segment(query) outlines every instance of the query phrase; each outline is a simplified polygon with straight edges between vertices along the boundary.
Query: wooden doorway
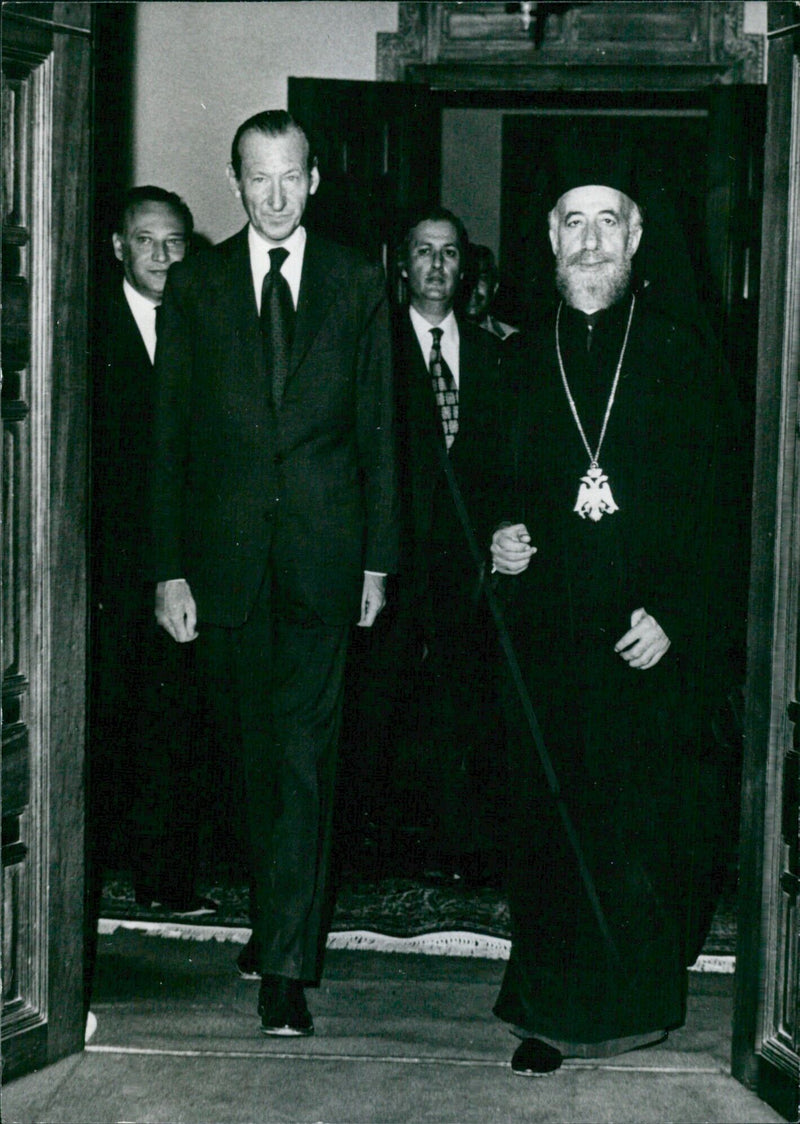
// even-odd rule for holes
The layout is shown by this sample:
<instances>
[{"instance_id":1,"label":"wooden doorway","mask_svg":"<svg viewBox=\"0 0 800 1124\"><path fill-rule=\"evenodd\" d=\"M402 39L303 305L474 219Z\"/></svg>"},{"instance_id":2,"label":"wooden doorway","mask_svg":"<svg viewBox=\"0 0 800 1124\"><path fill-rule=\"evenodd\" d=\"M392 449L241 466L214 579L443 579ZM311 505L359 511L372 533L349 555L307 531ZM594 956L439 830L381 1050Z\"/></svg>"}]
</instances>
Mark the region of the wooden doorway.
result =
<instances>
[{"instance_id":1,"label":"wooden doorway","mask_svg":"<svg viewBox=\"0 0 800 1124\"><path fill-rule=\"evenodd\" d=\"M552 256L546 236L546 214L552 201L536 193L537 180L546 169L554 140L576 121L614 144L623 136L630 152L645 152L647 169L663 189L662 217L668 203L677 216L670 227L670 266L664 268L660 231L652 238L662 280L667 277L675 303L684 299L692 314L710 324L720 344L720 361L737 391L741 415L750 420L754 413L754 364L758 319L758 263L760 255L760 204L765 90L757 87L665 91L431 90L422 84L392 85L290 78L289 105L301 121L322 119L326 145L323 181L330 165L337 181L346 165L352 199L380 199L382 223L368 224L390 249L411 203L438 200L466 215L451 199L455 179L465 176L469 193L489 195L488 179L503 180L497 198L502 304L498 314L512 324L525 324L534 301L552 290ZM739 675L731 691L743 690L747 568L744 549L734 593L741 604L741 633L736 653ZM744 493L749 493L752 477L751 425L744 425L738 450ZM447 122L462 114L460 163L448 175ZM336 222L336 208L327 211L321 187L316 216L335 237L348 239L348 228ZM728 824L735 823L741 756L732 761ZM734 831L720 860L720 874L736 860ZM496 132L502 126L502 149L493 156L483 130ZM376 182L358 173L359 169L394 168ZM738 511L744 540L749 513L746 496ZM399 132L397 114L413 119L413 128ZM666 166L671 170L666 186L657 178ZM673 242L683 230L683 244L678 251Z\"/></svg>"},{"instance_id":2,"label":"wooden doorway","mask_svg":"<svg viewBox=\"0 0 800 1124\"><path fill-rule=\"evenodd\" d=\"M9 4L3 5L2 82L3 180L3 268L2 649L3 687L2 823L3 1079L8 1079L83 1048L83 788L86 624L87 366L91 74L91 5L87 3Z\"/></svg>"},{"instance_id":3,"label":"wooden doorway","mask_svg":"<svg viewBox=\"0 0 800 1124\"><path fill-rule=\"evenodd\" d=\"M740 910L740 925L747 925L747 935L740 938L737 984L740 994L734 1037L734 1074L786 1111L797 1049L796 843L777 841L778 792L796 792L789 783L797 758L772 750L770 782L764 787L765 738L770 726L764 715L763 643L773 652L772 621L769 611L775 592L766 574L772 564L762 553L766 535L775 534L777 515L770 530L756 519L753 558L768 586L751 595L751 622L756 596L761 632L751 623L751 649L762 663L762 673L748 675L750 730L755 732L753 713L760 714L760 751L752 751L745 767L742 803L745 810L741 847L743 866L752 895ZM702 242L696 280L748 416L755 419L755 363L759 294L766 293L775 317L784 315L782 283L774 278L777 233L760 256L760 199L765 90L738 87L723 90L707 88L669 93L661 89L650 98L691 112L685 115L704 135L703 156L697 170L705 185L693 193L715 212L713 222L696 223L694 233ZM560 112L575 109L575 94L498 88L496 75L490 90L429 90L428 97L439 113L452 105L484 106L512 114L534 114L543 107ZM755 497L775 494L778 454L775 447L778 415L792 434L794 402L787 374L785 397L776 396L774 368L764 350L765 321L762 325L761 394L769 403L771 426L759 436L763 454L756 471ZM290 80L290 109L302 119L313 105L334 95L342 102L353 96L352 112L329 123L331 145L345 149L352 139L341 122L357 122L364 110L355 87L349 95L346 82ZM787 140L773 127L770 143L778 147L767 163L768 182L786 187L781 238L786 239L789 190L776 171L780 159L789 167ZM435 67L414 67L414 84L407 89L424 117L425 78L436 78ZM583 107L594 98L595 107L634 96L622 82L614 92L582 90ZM410 169L436 136L435 116L432 132L419 135L410 157ZM776 556L785 556L797 514L780 523L788 539L775 546ZM767 897L771 902L772 930L763 929L760 919ZM790 652L797 643L796 597L793 617L789 617ZM783 818L785 824L797 824L796 797ZM765 942L780 936L780 964ZM795 320L800 303L796 293L786 298ZM763 866L765 844L769 854L787 856ZM795 657L792 653L792 697L797 698ZM759 266L773 281L760 290ZM787 590L797 586L796 568L785 580ZM776 319L771 342L773 360L779 331ZM797 358L795 349L784 361L786 372ZM782 630L783 663L786 659L787 633ZM748 465L745 473L747 493L753 470ZM789 110L783 109L783 127L788 128ZM798 277L796 263L784 277ZM764 1011L771 1011L773 1026L764 1021ZM763 965L771 965L769 978L764 980ZM798 144L794 140L793 159L796 165ZM386 205L393 205L396 198L386 195ZM781 729L790 729L784 715ZM775 1085L768 1089L767 1072Z\"/></svg>"},{"instance_id":4,"label":"wooden doorway","mask_svg":"<svg viewBox=\"0 0 800 1124\"><path fill-rule=\"evenodd\" d=\"M749 606L747 697L743 781L737 966L733 1053L733 1074L793 1121L798 1111L800 1028L800 917L798 913L800 804L800 601L800 407L797 378L800 361L800 47L796 4L770 4L769 95L766 141L762 276L759 339L752 539L752 572Z\"/></svg>"}]
</instances>

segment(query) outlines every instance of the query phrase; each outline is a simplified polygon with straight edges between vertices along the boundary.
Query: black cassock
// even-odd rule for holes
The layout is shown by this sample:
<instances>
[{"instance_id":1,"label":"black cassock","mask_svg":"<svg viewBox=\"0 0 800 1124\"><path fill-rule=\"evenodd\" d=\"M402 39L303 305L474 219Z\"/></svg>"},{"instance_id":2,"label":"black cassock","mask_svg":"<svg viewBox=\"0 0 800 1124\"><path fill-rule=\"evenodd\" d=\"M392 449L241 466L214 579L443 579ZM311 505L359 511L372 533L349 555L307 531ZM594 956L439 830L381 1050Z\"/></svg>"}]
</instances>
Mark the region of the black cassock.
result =
<instances>
[{"instance_id":1,"label":"black cassock","mask_svg":"<svg viewBox=\"0 0 800 1124\"><path fill-rule=\"evenodd\" d=\"M493 521L526 522L538 551L524 575L499 578L498 587L531 697L621 964L616 967L603 939L511 683L506 688L511 787L509 899L512 923L512 953L494 1013L526 1033L545 1037L569 1053L679 1026L685 1018L686 969L698 952L708 920L708 853L714 836L719 757L708 718L727 679L724 663L728 593L727 503L719 475L718 438L728 439L721 417L711 355L697 333L648 308L644 295L637 299L615 399L598 459L619 509L594 521L573 511L589 462L558 370L553 309L521 340L506 376L513 387L505 494ZM560 326L561 350L569 386L592 453L596 448L628 321L630 295L598 316L589 335L586 317L564 306ZM655 617L672 642L666 656L651 670L633 670L613 649L640 607Z\"/></svg>"}]
</instances>

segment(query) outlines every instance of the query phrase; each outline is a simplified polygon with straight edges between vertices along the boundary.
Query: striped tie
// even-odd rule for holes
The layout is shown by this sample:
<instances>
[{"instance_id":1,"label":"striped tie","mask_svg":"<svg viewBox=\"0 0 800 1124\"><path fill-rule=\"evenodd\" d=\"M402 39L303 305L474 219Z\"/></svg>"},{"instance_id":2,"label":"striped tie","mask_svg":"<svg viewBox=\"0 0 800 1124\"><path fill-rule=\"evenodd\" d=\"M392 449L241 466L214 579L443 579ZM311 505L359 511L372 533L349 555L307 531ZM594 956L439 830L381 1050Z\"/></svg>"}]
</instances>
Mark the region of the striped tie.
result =
<instances>
[{"instance_id":1,"label":"striped tie","mask_svg":"<svg viewBox=\"0 0 800 1124\"><path fill-rule=\"evenodd\" d=\"M441 352L442 328L435 327L430 329L433 341L429 361L429 369L432 385L440 415L447 448L451 448L459 427L458 389L453 375Z\"/></svg>"}]
</instances>

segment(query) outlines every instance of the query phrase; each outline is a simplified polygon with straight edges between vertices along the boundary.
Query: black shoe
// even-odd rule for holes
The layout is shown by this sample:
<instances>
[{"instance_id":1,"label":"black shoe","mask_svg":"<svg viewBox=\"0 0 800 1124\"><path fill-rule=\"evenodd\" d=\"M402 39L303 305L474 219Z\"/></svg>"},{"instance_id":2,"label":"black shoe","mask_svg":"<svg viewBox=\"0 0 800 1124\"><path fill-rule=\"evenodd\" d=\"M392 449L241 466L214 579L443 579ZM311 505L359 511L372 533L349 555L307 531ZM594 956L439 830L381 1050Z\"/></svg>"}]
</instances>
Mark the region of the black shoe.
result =
<instances>
[{"instance_id":1,"label":"black shoe","mask_svg":"<svg viewBox=\"0 0 800 1124\"><path fill-rule=\"evenodd\" d=\"M532 1077L542 1077L553 1073L561 1067L563 1057L560 1051L536 1038L524 1038L512 1056L511 1067L513 1073L518 1075Z\"/></svg>"},{"instance_id":2,"label":"black shoe","mask_svg":"<svg viewBox=\"0 0 800 1124\"><path fill-rule=\"evenodd\" d=\"M298 980L268 975L263 977L258 1000L258 1011L262 1021L262 1033L269 1036L287 1037L294 1036L311 1036L314 1032L313 1022L306 1003L303 984Z\"/></svg>"},{"instance_id":3,"label":"black shoe","mask_svg":"<svg viewBox=\"0 0 800 1124\"><path fill-rule=\"evenodd\" d=\"M261 974L258 968L258 961L256 945L252 934L236 958L236 965L239 976L244 979L249 980L261 980Z\"/></svg>"}]
</instances>

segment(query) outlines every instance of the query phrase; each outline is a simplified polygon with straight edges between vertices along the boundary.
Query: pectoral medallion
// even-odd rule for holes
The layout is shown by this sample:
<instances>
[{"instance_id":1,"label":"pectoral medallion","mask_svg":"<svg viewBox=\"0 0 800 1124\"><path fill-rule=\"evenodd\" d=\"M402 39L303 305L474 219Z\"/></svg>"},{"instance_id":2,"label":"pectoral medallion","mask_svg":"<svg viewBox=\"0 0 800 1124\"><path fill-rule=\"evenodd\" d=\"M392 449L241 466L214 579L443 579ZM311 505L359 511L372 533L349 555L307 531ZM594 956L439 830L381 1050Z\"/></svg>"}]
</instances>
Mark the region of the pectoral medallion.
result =
<instances>
[{"instance_id":1,"label":"pectoral medallion","mask_svg":"<svg viewBox=\"0 0 800 1124\"><path fill-rule=\"evenodd\" d=\"M573 418L590 462L587 472L581 479L577 498L573 511L583 518L598 522L604 514L611 514L620 510L613 497L608 479L598 464L598 460L616 395L637 298L632 294L625 333L596 449L593 453L583 427L566 375L560 345L559 331L562 302L559 306L556 318L555 333L556 352L562 383Z\"/></svg>"},{"instance_id":2,"label":"pectoral medallion","mask_svg":"<svg viewBox=\"0 0 800 1124\"><path fill-rule=\"evenodd\" d=\"M597 465L591 465L581 480L577 499L573 510L583 518L588 518L595 522L600 520L604 514L610 514L619 510L618 505L615 503L607 477Z\"/></svg>"}]
</instances>

